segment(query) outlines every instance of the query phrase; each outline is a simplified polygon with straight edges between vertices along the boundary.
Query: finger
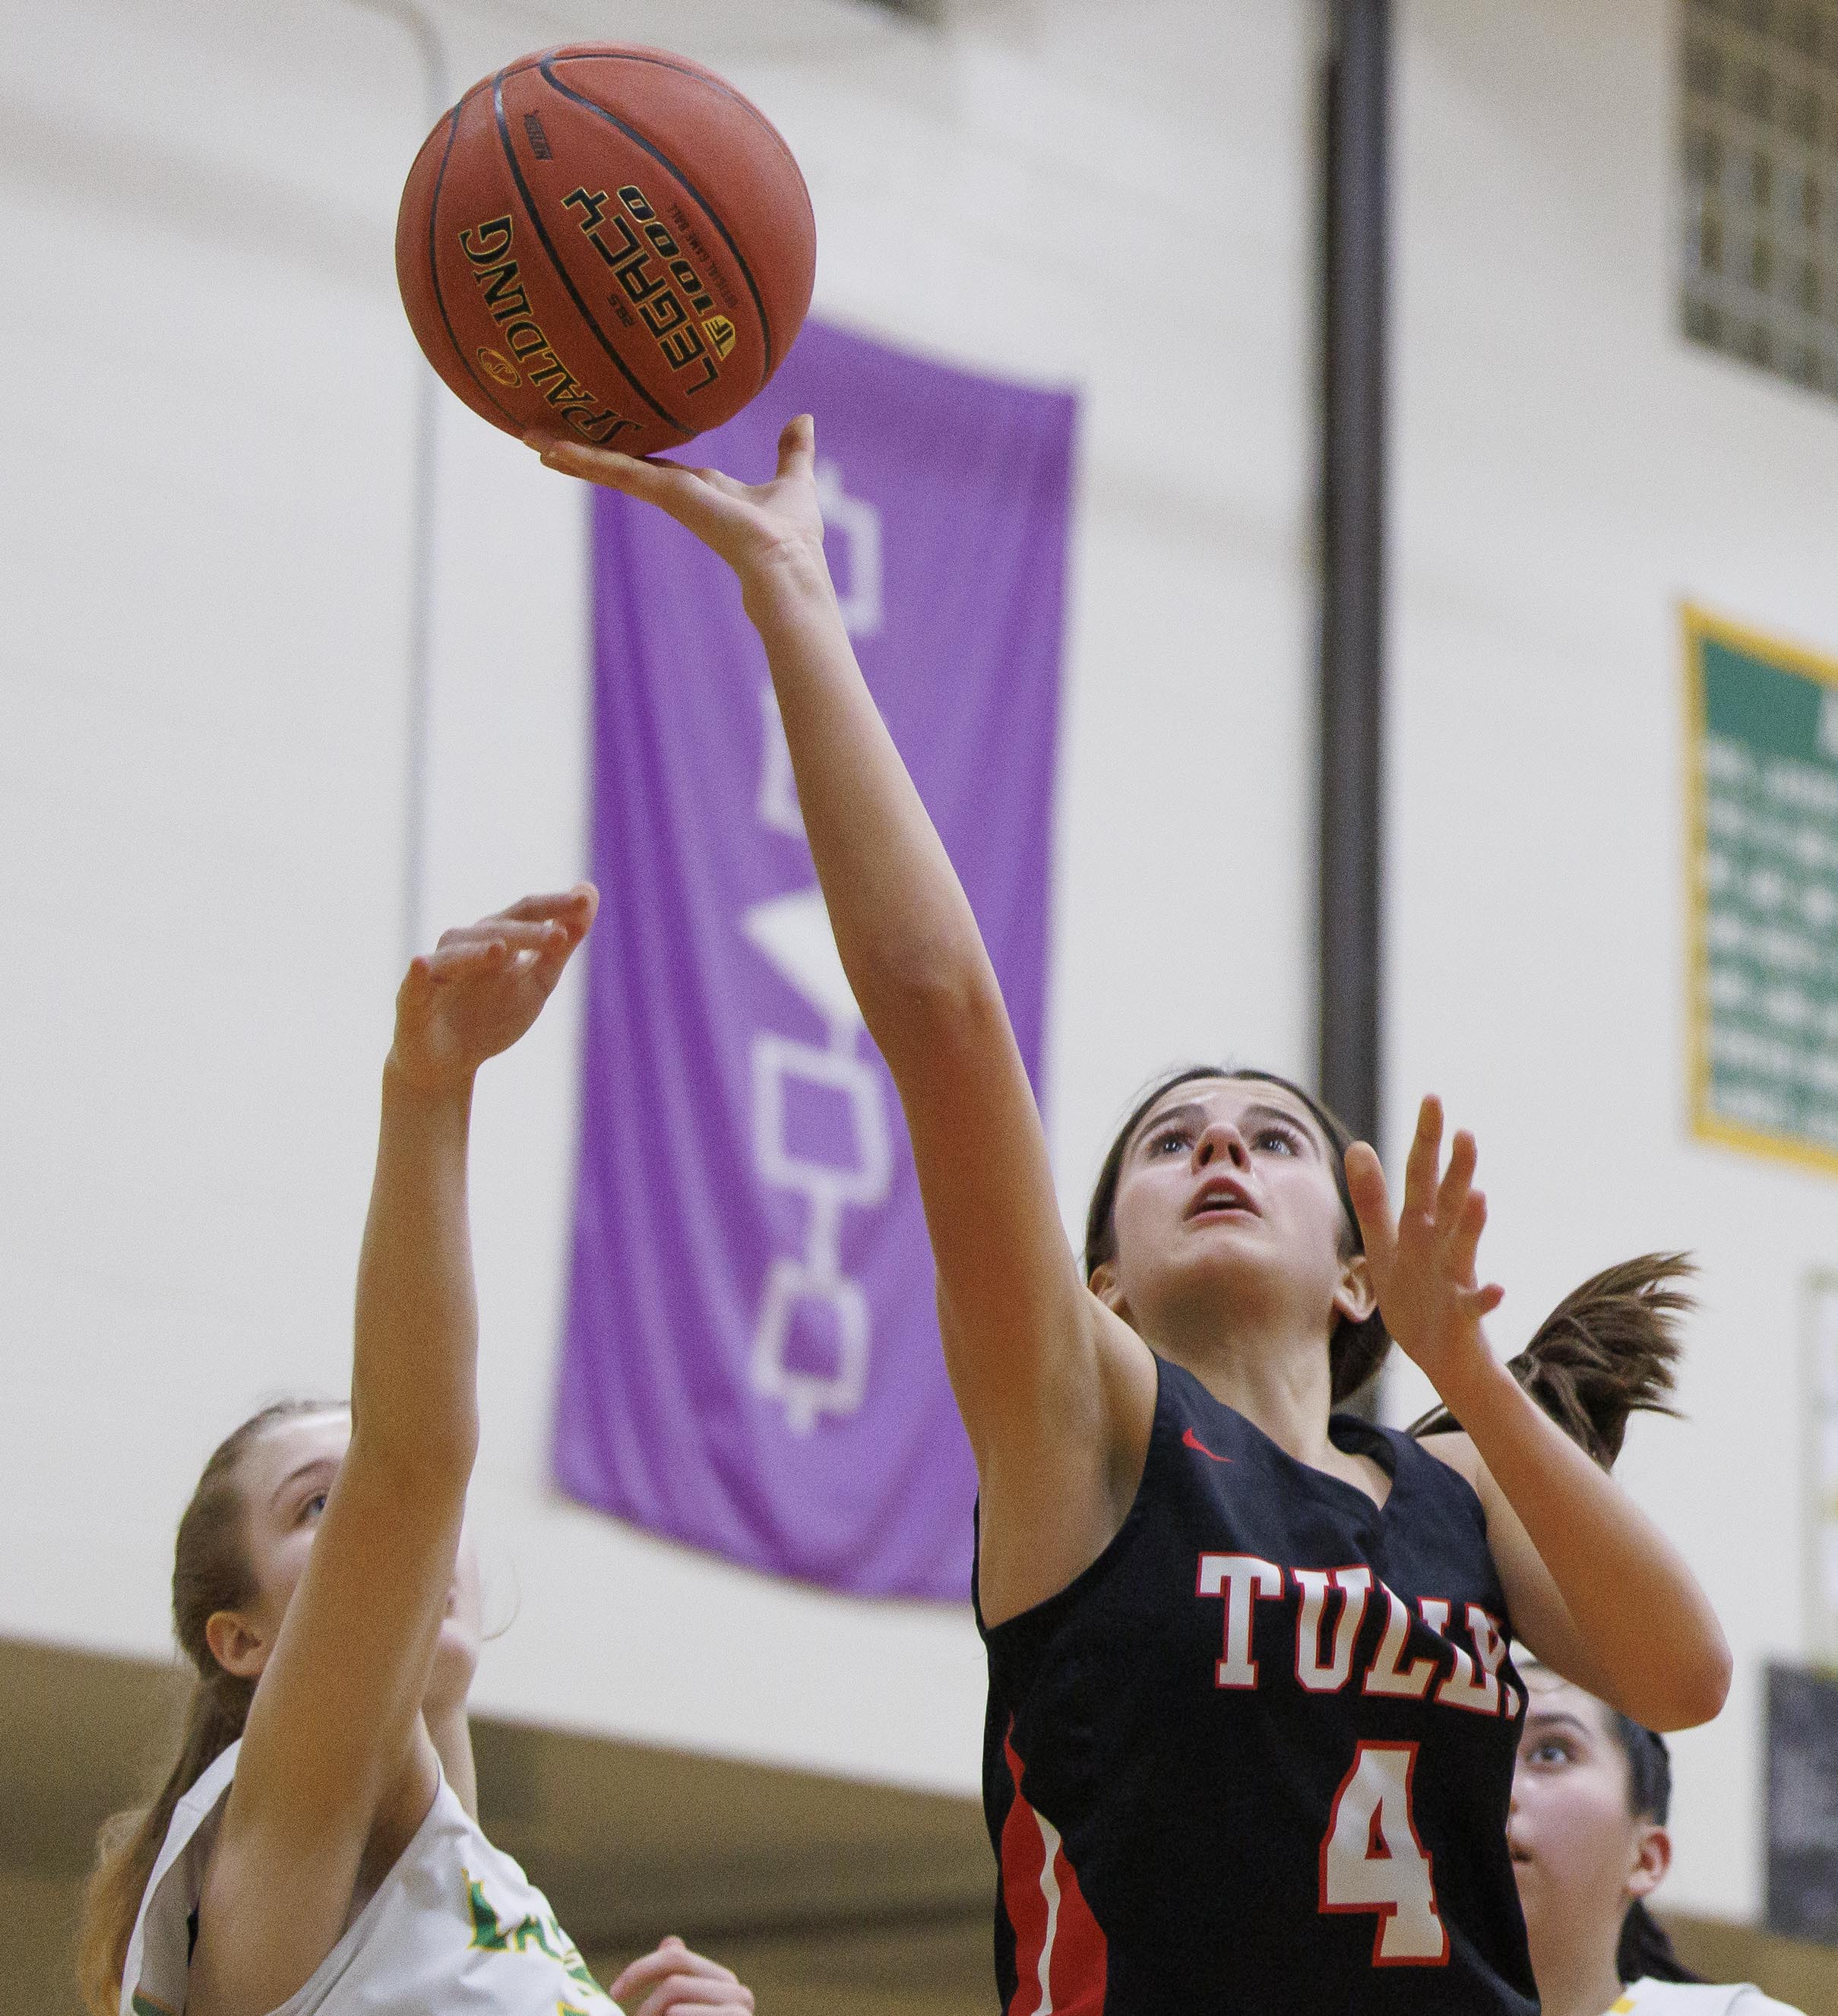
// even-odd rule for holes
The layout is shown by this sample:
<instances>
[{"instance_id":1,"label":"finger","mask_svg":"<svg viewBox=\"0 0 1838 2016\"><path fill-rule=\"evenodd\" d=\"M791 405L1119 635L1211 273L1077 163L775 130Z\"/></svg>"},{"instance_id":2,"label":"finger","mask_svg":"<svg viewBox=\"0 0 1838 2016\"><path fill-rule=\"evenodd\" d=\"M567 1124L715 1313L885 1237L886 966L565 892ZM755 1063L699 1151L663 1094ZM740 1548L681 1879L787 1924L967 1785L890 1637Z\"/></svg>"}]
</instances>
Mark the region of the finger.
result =
<instances>
[{"instance_id":1,"label":"finger","mask_svg":"<svg viewBox=\"0 0 1838 2016\"><path fill-rule=\"evenodd\" d=\"M594 447L574 439L559 437L549 441L540 451L545 466L653 502L662 502L667 495L702 487L694 470L664 458L639 458L613 449Z\"/></svg>"},{"instance_id":2,"label":"finger","mask_svg":"<svg viewBox=\"0 0 1838 2016\"><path fill-rule=\"evenodd\" d=\"M1397 1244L1386 1182L1380 1159L1369 1143L1356 1141L1347 1148L1344 1164L1348 1189L1369 1261L1376 1280L1387 1273Z\"/></svg>"},{"instance_id":3,"label":"finger","mask_svg":"<svg viewBox=\"0 0 1838 2016\"><path fill-rule=\"evenodd\" d=\"M427 1017L433 992L431 961L427 955L417 955L412 961L398 990L395 1007L398 1021L410 1028L419 1025Z\"/></svg>"},{"instance_id":4,"label":"finger","mask_svg":"<svg viewBox=\"0 0 1838 2016\"><path fill-rule=\"evenodd\" d=\"M1469 1190L1462 1198L1459 1215L1455 1222L1444 1262L1448 1272L1455 1279L1470 1283L1473 1280L1478 1244L1487 1219L1487 1206L1484 1192Z\"/></svg>"},{"instance_id":5,"label":"finger","mask_svg":"<svg viewBox=\"0 0 1838 2016\"><path fill-rule=\"evenodd\" d=\"M681 1965L688 1956L689 1950L679 1937L671 1935L660 1942L658 1946L629 1964L607 1991L617 2002L628 1993L651 1985Z\"/></svg>"},{"instance_id":6,"label":"finger","mask_svg":"<svg viewBox=\"0 0 1838 2016\"><path fill-rule=\"evenodd\" d=\"M559 922L546 926L548 937L530 960L530 976L541 988L545 998L557 985L574 953L584 939L585 931L572 931Z\"/></svg>"},{"instance_id":7,"label":"finger","mask_svg":"<svg viewBox=\"0 0 1838 2016\"><path fill-rule=\"evenodd\" d=\"M427 957L430 979L436 986L496 973L509 963L513 956L509 948L501 938L467 941L439 948Z\"/></svg>"},{"instance_id":8,"label":"finger","mask_svg":"<svg viewBox=\"0 0 1838 2016\"><path fill-rule=\"evenodd\" d=\"M1441 1100L1433 1094L1426 1096L1421 1103L1416 1129L1407 1160L1404 1198L1400 1215L1428 1219L1431 1214L1440 1157L1443 1116Z\"/></svg>"},{"instance_id":9,"label":"finger","mask_svg":"<svg viewBox=\"0 0 1838 2016\"><path fill-rule=\"evenodd\" d=\"M649 1953L630 1964L609 1989L617 2000L623 1993L655 1982L660 1978L699 1980L704 1992L712 1985L736 1985L739 1979L731 1969L686 1946L680 1939L672 1935Z\"/></svg>"},{"instance_id":10,"label":"finger","mask_svg":"<svg viewBox=\"0 0 1838 2016\"><path fill-rule=\"evenodd\" d=\"M589 922L598 909L598 891L591 882L582 881L567 891L528 895L511 904L495 915L499 918L523 921L556 921L570 924L584 915Z\"/></svg>"},{"instance_id":11,"label":"finger","mask_svg":"<svg viewBox=\"0 0 1838 2016\"><path fill-rule=\"evenodd\" d=\"M700 482L729 498L744 499L751 494L753 488L719 469L710 467L698 467L685 470Z\"/></svg>"},{"instance_id":12,"label":"finger","mask_svg":"<svg viewBox=\"0 0 1838 2016\"><path fill-rule=\"evenodd\" d=\"M690 2007L709 2007L710 1995L721 1992L706 1980L678 1971L670 1975L639 2004L631 2016L665 2016L665 2011L682 2011Z\"/></svg>"},{"instance_id":13,"label":"finger","mask_svg":"<svg viewBox=\"0 0 1838 2016\"><path fill-rule=\"evenodd\" d=\"M779 441L777 473L779 479L815 473L815 422L811 414L800 414L787 421Z\"/></svg>"},{"instance_id":14,"label":"finger","mask_svg":"<svg viewBox=\"0 0 1838 2016\"><path fill-rule=\"evenodd\" d=\"M672 1934L662 1941L650 1957L678 1975L693 1975L709 1982L732 1983L739 1979L732 1969L689 1947L679 1936Z\"/></svg>"},{"instance_id":15,"label":"finger","mask_svg":"<svg viewBox=\"0 0 1838 2016\"><path fill-rule=\"evenodd\" d=\"M440 950L465 945L500 941L516 951L537 951L544 948L562 929L554 920L526 921L502 917L491 917L471 926L455 927L443 933L437 944Z\"/></svg>"},{"instance_id":16,"label":"finger","mask_svg":"<svg viewBox=\"0 0 1838 2016\"><path fill-rule=\"evenodd\" d=\"M1477 1154L1474 1136L1465 1129L1457 1131L1451 1141L1448 1164L1437 1190L1434 1215L1439 1226L1459 1225L1477 1165Z\"/></svg>"},{"instance_id":17,"label":"finger","mask_svg":"<svg viewBox=\"0 0 1838 2016\"><path fill-rule=\"evenodd\" d=\"M1461 1291L1462 1303L1466 1313L1473 1320L1478 1321L1498 1307L1504 1300L1505 1289L1498 1283L1490 1283L1480 1287Z\"/></svg>"},{"instance_id":18,"label":"finger","mask_svg":"<svg viewBox=\"0 0 1838 2016\"><path fill-rule=\"evenodd\" d=\"M708 491L694 470L667 459L638 458L563 437L551 439L540 450L544 466L659 505L675 515L674 505Z\"/></svg>"}]
</instances>

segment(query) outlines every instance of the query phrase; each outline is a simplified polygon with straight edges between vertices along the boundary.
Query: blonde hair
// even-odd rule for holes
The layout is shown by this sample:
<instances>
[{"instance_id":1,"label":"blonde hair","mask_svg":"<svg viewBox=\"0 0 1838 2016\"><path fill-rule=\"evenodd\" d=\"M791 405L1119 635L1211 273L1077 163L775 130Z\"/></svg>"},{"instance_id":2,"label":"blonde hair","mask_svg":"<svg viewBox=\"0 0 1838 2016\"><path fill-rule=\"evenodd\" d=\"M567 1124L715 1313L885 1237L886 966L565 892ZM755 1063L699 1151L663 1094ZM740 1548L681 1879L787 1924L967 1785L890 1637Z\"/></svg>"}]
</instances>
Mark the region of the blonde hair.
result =
<instances>
[{"instance_id":1,"label":"blonde hair","mask_svg":"<svg viewBox=\"0 0 1838 2016\"><path fill-rule=\"evenodd\" d=\"M254 1683L227 1672L210 1651L205 1633L213 1614L245 1607L255 1595L255 1579L246 1546L240 1467L249 1447L273 1425L303 1415L336 1410L342 1403L292 1399L270 1405L244 1422L219 1445L207 1463L177 1529L172 1588L174 1623L178 1646L195 1673L177 1755L162 1785L149 1805L114 1815L101 1829L95 1864L86 1889L77 1943L77 1972L80 1993L93 2016L117 2016L127 1952L144 1891L178 1803L207 1767L243 1733Z\"/></svg>"}]
</instances>

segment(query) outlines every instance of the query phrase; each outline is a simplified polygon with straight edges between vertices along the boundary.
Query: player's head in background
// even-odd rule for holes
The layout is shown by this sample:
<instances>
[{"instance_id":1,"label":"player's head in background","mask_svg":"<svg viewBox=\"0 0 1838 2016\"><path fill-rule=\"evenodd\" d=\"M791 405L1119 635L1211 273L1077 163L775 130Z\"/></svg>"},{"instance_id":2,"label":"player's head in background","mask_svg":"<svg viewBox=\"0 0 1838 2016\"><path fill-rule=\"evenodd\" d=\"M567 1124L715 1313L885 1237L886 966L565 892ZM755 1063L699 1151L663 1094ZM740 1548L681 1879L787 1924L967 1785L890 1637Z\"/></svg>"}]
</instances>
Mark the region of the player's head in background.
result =
<instances>
[{"instance_id":1,"label":"player's head in background","mask_svg":"<svg viewBox=\"0 0 1838 2016\"><path fill-rule=\"evenodd\" d=\"M1667 1827L1672 1789L1669 1755L1663 1739L1541 1665L1523 1666L1529 1703L1519 1748L1508 1836L1541 2001L1554 2016L1574 2010L1605 2011L1618 1998L1622 1984L1644 1979L1690 1982L1701 1978L1684 1967L1645 1901L1667 1874L1672 1852Z\"/></svg>"},{"instance_id":2,"label":"player's head in background","mask_svg":"<svg viewBox=\"0 0 1838 2016\"><path fill-rule=\"evenodd\" d=\"M1260 1071L1192 1064L1164 1075L1147 1089L1119 1129L1101 1166L1088 1209L1083 1262L1087 1282L1153 1346L1210 1317L1236 1329L1313 1337L1326 1354L1331 1403L1343 1402L1376 1371L1391 1344L1365 1276L1362 1237L1344 1174L1351 1132L1328 1108L1286 1078ZM1682 1283L1692 1270L1685 1255L1654 1253L1604 1269L1572 1292L1545 1320L1510 1368L1533 1396L1599 1463L1613 1466L1632 1410L1670 1411L1677 1320L1692 1305ZM1194 1216L1210 1183L1242 1176L1261 1211ZM1414 1424L1419 1435L1458 1425L1438 1409Z\"/></svg>"},{"instance_id":3,"label":"player's head in background","mask_svg":"<svg viewBox=\"0 0 1838 2016\"><path fill-rule=\"evenodd\" d=\"M343 1402L289 1399L264 1407L234 1430L210 1455L179 1522L174 1547L172 1595L174 1636L193 1676L176 1757L150 1805L119 1816L105 1831L86 1902L78 1964L83 1986L118 1978L140 1899L178 1802L214 1760L242 1735L258 1682L308 1558L328 1492L351 1440L351 1413ZM480 1647L480 1608L476 1552L462 1538L447 1616L440 1635L423 1704L428 1713L463 1710Z\"/></svg>"}]
</instances>

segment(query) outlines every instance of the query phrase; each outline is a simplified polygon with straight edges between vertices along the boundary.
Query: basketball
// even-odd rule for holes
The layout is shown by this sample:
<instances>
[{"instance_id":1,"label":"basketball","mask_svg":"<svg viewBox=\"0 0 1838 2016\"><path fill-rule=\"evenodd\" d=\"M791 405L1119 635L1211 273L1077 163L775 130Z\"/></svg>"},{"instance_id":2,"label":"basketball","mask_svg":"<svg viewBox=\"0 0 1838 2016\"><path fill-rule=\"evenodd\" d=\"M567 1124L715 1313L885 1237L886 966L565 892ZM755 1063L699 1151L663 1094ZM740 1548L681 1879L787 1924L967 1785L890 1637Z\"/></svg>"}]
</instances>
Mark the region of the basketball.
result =
<instances>
[{"instance_id":1,"label":"basketball","mask_svg":"<svg viewBox=\"0 0 1838 2016\"><path fill-rule=\"evenodd\" d=\"M764 387L788 351L807 311L815 274L815 225L808 193L795 159L776 130L746 99L706 67L668 52L608 44L578 44L523 56L470 88L428 136L409 173L398 213L395 257L400 293L418 342L438 375L476 413L513 434L545 425L637 456L672 448L729 419Z\"/></svg>"}]
</instances>

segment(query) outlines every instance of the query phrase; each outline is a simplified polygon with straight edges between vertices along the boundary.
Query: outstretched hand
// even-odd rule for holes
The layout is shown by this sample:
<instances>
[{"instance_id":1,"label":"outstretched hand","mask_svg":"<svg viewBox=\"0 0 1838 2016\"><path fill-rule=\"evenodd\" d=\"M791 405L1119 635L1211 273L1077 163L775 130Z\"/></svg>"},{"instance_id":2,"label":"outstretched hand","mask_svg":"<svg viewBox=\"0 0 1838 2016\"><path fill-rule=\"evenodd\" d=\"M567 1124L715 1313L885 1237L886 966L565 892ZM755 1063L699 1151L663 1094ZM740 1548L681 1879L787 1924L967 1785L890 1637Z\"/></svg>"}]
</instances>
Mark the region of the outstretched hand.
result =
<instances>
[{"instance_id":1,"label":"outstretched hand","mask_svg":"<svg viewBox=\"0 0 1838 2016\"><path fill-rule=\"evenodd\" d=\"M666 1937L655 1949L630 1964L610 1986L609 1993L631 2016L744 2016L755 2008L754 1995L730 1970L689 1949L680 1938ZM634 1999L649 1989L642 2002Z\"/></svg>"},{"instance_id":2,"label":"outstretched hand","mask_svg":"<svg viewBox=\"0 0 1838 2016\"><path fill-rule=\"evenodd\" d=\"M1485 1197L1472 1186L1477 1156L1473 1136L1465 1130L1454 1135L1446 1170L1441 1163L1444 1111L1433 1095L1423 1100L1407 1163L1402 1209L1394 1222L1383 1168L1376 1152L1365 1143L1354 1143L1345 1157L1348 1187L1361 1230L1370 1276L1388 1331L1441 1391L1444 1378L1461 1370L1481 1344L1479 1325L1504 1298L1501 1287L1477 1285L1477 1246L1486 1219Z\"/></svg>"},{"instance_id":3,"label":"outstretched hand","mask_svg":"<svg viewBox=\"0 0 1838 2016\"><path fill-rule=\"evenodd\" d=\"M786 561L822 563L823 522L816 489L814 421L806 414L788 421L779 437L776 473L765 484L746 485L718 469L692 467L661 459L642 459L541 430L532 430L524 440L540 452L545 466L624 493L663 509L726 561L745 583L775 563Z\"/></svg>"},{"instance_id":4,"label":"outstretched hand","mask_svg":"<svg viewBox=\"0 0 1838 2016\"><path fill-rule=\"evenodd\" d=\"M598 905L598 891L584 882L564 894L527 897L471 926L445 931L433 953L415 957L398 992L391 1067L402 1081L424 1092L463 1089L484 1060L513 1045L534 1022L570 958L592 925Z\"/></svg>"}]
</instances>

